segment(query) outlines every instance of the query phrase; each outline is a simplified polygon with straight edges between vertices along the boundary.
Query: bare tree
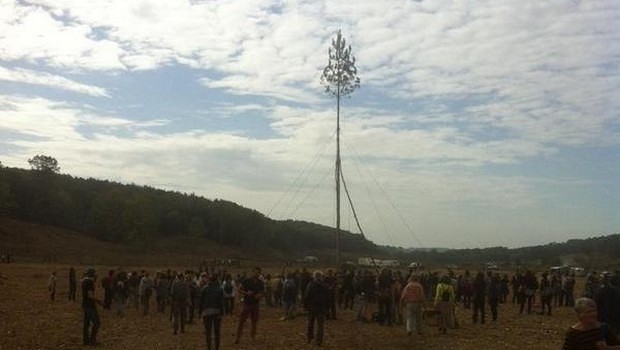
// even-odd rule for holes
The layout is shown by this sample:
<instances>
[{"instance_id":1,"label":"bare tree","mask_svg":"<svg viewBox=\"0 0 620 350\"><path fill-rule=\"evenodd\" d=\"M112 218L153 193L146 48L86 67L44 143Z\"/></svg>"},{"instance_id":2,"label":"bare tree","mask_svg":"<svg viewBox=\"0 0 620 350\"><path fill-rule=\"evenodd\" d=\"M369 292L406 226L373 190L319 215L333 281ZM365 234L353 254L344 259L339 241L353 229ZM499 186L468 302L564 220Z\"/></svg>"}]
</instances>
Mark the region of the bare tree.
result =
<instances>
[{"instance_id":1,"label":"bare tree","mask_svg":"<svg viewBox=\"0 0 620 350\"><path fill-rule=\"evenodd\" d=\"M336 221L336 264L340 267L340 188L341 168L340 145L340 101L341 97L348 96L356 90L360 85L360 80L357 76L357 69L355 65L355 58L351 53L351 45L347 46L346 41L339 30L335 39L332 39L332 43L328 51L328 64L323 70L321 78L321 82L326 88L326 92L336 98L337 104L337 143L335 173L336 189L336 208L337 212Z\"/></svg>"}]
</instances>

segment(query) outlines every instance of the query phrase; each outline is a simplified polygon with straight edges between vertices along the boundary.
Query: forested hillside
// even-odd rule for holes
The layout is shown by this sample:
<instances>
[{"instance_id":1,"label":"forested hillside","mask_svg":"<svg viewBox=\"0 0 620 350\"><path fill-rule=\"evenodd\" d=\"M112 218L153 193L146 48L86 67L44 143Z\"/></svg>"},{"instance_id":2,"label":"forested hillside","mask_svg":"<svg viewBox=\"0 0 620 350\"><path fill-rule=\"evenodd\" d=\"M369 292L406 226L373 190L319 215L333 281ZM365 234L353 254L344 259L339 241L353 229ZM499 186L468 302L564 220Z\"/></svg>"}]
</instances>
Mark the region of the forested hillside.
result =
<instances>
[{"instance_id":1,"label":"forested hillside","mask_svg":"<svg viewBox=\"0 0 620 350\"><path fill-rule=\"evenodd\" d=\"M194 195L161 190L145 186L129 185L93 179L85 179L58 174L54 171L0 168L0 216L79 232L102 241L137 246L147 246L152 239L196 238L209 240L221 245L241 250L265 247L281 251L290 257L315 251L332 252L335 244L335 229L302 221L274 221L255 211L221 199L212 200ZM620 258L620 234L572 240L564 243L551 243L546 245L513 249L501 247L470 249L435 249L415 250L391 247L379 247L358 235L344 232L341 239L341 251L351 259L366 255L397 258L403 263L415 261L431 265L452 264L481 264L492 261L504 265L538 264L543 265L573 264L595 268L618 265Z\"/></svg>"},{"instance_id":2,"label":"forested hillside","mask_svg":"<svg viewBox=\"0 0 620 350\"><path fill-rule=\"evenodd\" d=\"M265 246L293 253L305 251L333 249L335 240L335 229L324 226L305 222L271 220L260 213L226 200L211 200L191 194L166 191L144 186L130 185L93 179L82 179L49 171L0 168L0 215L34 223L53 226L83 233L104 241L117 243L138 244L152 237L202 237L224 245L244 248ZM375 251L375 245L360 236L344 232L341 241L342 252L369 253Z\"/></svg>"},{"instance_id":3,"label":"forested hillside","mask_svg":"<svg viewBox=\"0 0 620 350\"><path fill-rule=\"evenodd\" d=\"M575 265L595 269L615 267L620 267L620 234L613 234L604 236L570 240L562 243L550 243L546 245L526 247L511 249L504 247L499 247L468 249L436 250L432 249L424 250L413 250L400 248L382 247L386 252L403 260L420 262L428 264L445 264L470 265L483 264L487 262L494 262L505 266L510 265L516 266L525 265L542 265L546 266Z\"/></svg>"}]
</instances>

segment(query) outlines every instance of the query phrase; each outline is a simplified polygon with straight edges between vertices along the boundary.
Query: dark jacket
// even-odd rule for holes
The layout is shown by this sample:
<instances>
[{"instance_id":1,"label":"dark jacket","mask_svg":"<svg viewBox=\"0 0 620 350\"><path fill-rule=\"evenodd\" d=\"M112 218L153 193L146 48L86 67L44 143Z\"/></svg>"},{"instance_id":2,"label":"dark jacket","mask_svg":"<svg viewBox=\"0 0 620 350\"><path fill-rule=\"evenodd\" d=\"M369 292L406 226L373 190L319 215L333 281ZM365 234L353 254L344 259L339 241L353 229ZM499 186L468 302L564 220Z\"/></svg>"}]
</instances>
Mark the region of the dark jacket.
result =
<instances>
[{"instance_id":1,"label":"dark jacket","mask_svg":"<svg viewBox=\"0 0 620 350\"><path fill-rule=\"evenodd\" d=\"M215 314L222 315L223 311L224 303L224 294L223 289L219 286L217 282L211 282L203 288L201 293L199 305L199 314L203 314L206 309L210 314Z\"/></svg>"},{"instance_id":2,"label":"dark jacket","mask_svg":"<svg viewBox=\"0 0 620 350\"><path fill-rule=\"evenodd\" d=\"M304 297L304 302L306 309L310 312L322 312L328 310L329 306L330 294L330 290L328 285L321 281L313 281L308 284Z\"/></svg>"},{"instance_id":3,"label":"dark jacket","mask_svg":"<svg viewBox=\"0 0 620 350\"><path fill-rule=\"evenodd\" d=\"M173 284L171 290L171 298L173 303L182 304L189 302L189 286L185 281L181 279L177 279Z\"/></svg>"}]
</instances>

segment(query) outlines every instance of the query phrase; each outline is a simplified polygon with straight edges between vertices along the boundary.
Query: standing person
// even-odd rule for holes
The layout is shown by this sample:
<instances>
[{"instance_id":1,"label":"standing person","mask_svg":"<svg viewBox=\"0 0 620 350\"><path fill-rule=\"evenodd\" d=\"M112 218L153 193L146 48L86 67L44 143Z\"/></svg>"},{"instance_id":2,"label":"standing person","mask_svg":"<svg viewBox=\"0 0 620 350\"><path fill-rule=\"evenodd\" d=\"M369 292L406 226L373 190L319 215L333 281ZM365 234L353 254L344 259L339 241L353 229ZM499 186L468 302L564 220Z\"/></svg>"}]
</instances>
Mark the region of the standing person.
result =
<instances>
[{"instance_id":1,"label":"standing person","mask_svg":"<svg viewBox=\"0 0 620 350\"><path fill-rule=\"evenodd\" d=\"M144 273L140 280L139 287L139 292L140 302L142 307L142 311L143 315L147 315L149 308L150 298L152 293L153 283L149 276L149 272L144 272Z\"/></svg>"},{"instance_id":2,"label":"standing person","mask_svg":"<svg viewBox=\"0 0 620 350\"><path fill-rule=\"evenodd\" d=\"M616 330L620 328L620 289L612 284L612 280L610 276L604 276L602 286L598 290L595 301L597 305L598 321L606 323Z\"/></svg>"},{"instance_id":3,"label":"standing person","mask_svg":"<svg viewBox=\"0 0 620 350\"><path fill-rule=\"evenodd\" d=\"M392 312L395 324L401 325L404 323L402 309L400 305L401 292L406 284L402 275L398 270L394 278L395 282L393 286L392 299Z\"/></svg>"},{"instance_id":4,"label":"standing person","mask_svg":"<svg viewBox=\"0 0 620 350\"><path fill-rule=\"evenodd\" d=\"M186 275L186 279L189 290L189 298L188 315L188 319L187 324L193 324L194 315L199 301L200 295L199 282L200 282L193 272Z\"/></svg>"},{"instance_id":5,"label":"standing person","mask_svg":"<svg viewBox=\"0 0 620 350\"><path fill-rule=\"evenodd\" d=\"M157 312L164 313L165 311L167 299L168 293L169 295L170 288L168 280L163 272L156 272L156 278L154 282L155 296L157 308Z\"/></svg>"},{"instance_id":6,"label":"standing person","mask_svg":"<svg viewBox=\"0 0 620 350\"><path fill-rule=\"evenodd\" d=\"M510 282L507 274L504 274L500 281L500 288L501 292L500 297L500 303L504 304L507 303L507 298L510 292L509 290L509 286Z\"/></svg>"},{"instance_id":7,"label":"standing person","mask_svg":"<svg viewBox=\"0 0 620 350\"><path fill-rule=\"evenodd\" d=\"M392 305L393 299L392 297L394 280L391 271L385 268L381 270L381 271L377 279L378 287L378 305L379 321L381 325L386 325L392 326L393 317L392 312Z\"/></svg>"},{"instance_id":8,"label":"standing person","mask_svg":"<svg viewBox=\"0 0 620 350\"><path fill-rule=\"evenodd\" d=\"M310 283L312 279L312 275L311 274L307 269L308 268L304 267L301 272L299 276L299 288L301 293L301 297L303 298L307 289L308 284Z\"/></svg>"},{"instance_id":9,"label":"standing person","mask_svg":"<svg viewBox=\"0 0 620 350\"><path fill-rule=\"evenodd\" d=\"M501 300L503 295L502 288L501 280L499 274L495 273L491 278L488 288L488 294L487 298L491 313L493 322L497 322L498 314L498 305Z\"/></svg>"},{"instance_id":10,"label":"standing person","mask_svg":"<svg viewBox=\"0 0 620 350\"><path fill-rule=\"evenodd\" d=\"M439 280L437 272L429 272L429 273L426 279L426 283L424 286L425 290L434 291L436 291L437 283L438 285ZM430 301L434 298L434 297L433 293L429 293L428 297Z\"/></svg>"},{"instance_id":11,"label":"standing person","mask_svg":"<svg viewBox=\"0 0 620 350\"><path fill-rule=\"evenodd\" d=\"M140 278L136 271L135 271L128 274L128 279L126 284L128 289L128 297L130 301L130 305L133 304L135 309L139 311L140 307L139 303L140 303L139 293L138 289Z\"/></svg>"},{"instance_id":12,"label":"standing person","mask_svg":"<svg viewBox=\"0 0 620 350\"><path fill-rule=\"evenodd\" d=\"M259 267L254 268L252 276L243 280L239 289L239 293L243 300L243 306L238 325L236 335L235 344L238 344L241 337L244 325L248 318L249 317L251 321L251 337L254 341L256 334L259 317L259 302L264 293L264 283L259 279L261 271Z\"/></svg>"},{"instance_id":13,"label":"standing person","mask_svg":"<svg viewBox=\"0 0 620 350\"><path fill-rule=\"evenodd\" d=\"M513 304L517 303L521 304L520 297L523 293L521 286L522 286L522 276L521 274L518 270L516 274L512 276L511 282L512 292L512 302Z\"/></svg>"},{"instance_id":14,"label":"standing person","mask_svg":"<svg viewBox=\"0 0 620 350\"><path fill-rule=\"evenodd\" d=\"M180 272L172 284L171 291L171 295L173 318L173 334L176 335L179 329L181 333L184 333L187 316L187 309L189 304L190 294L189 286L184 277Z\"/></svg>"},{"instance_id":15,"label":"standing person","mask_svg":"<svg viewBox=\"0 0 620 350\"><path fill-rule=\"evenodd\" d=\"M520 314L522 314L524 310L525 303L527 303L527 313L531 315L531 310L533 305L536 292L538 288L538 282L533 272L528 269L523 277L521 287L523 295L522 301L520 307Z\"/></svg>"},{"instance_id":16,"label":"standing person","mask_svg":"<svg viewBox=\"0 0 620 350\"><path fill-rule=\"evenodd\" d=\"M113 293L114 289L114 270L109 270L108 276L107 276L103 278L101 283L104 290L104 293L103 308L108 310L111 308L111 304L114 297Z\"/></svg>"},{"instance_id":17,"label":"standing person","mask_svg":"<svg viewBox=\"0 0 620 350\"><path fill-rule=\"evenodd\" d=\"M574 306L575 299L574 298L574 292L575 282L576 284L574 273L572 273L567 276L565 283L564 288L565 292L565 302L564 306Z\"/></svg>"},{"instance_id":18,"label":"standing person","mask_svg":"<svg viewBox=\"0 0 620 350\"><path fill-rule=\"evenodd\" d=\"M236 286L231 274L227 273L223 282L222 285L224 301L224 314L228 315L232 315L234 308L236 293Z\"/></svg>"},{"instance_id":19,"label":"standing person","mask_svg":"<svg viewBox=\"0 0 620 350\"><path fill-rule=\"evenodd\" d=\"M322 345L324 334L324 326L325 318L330 307L330 290L328 285L323 280L323 273L318 270L313 273L313 277L312 282L308 283L307 288L304 294L304 303L308 312L307 337L307 342L310 343L315 339L315 343L318 347ZM314 329L315 323L317 327L316 332L316 337Z\"/></svg>"},{"instance_id":20,"label":"standing person","mask_svg":"<svg viewBox=\"0 0 620 350\"><path fill-rule=\"evenodd\" d=\"M294 314L297 298L297 288L296 281L293 274L289 273L286 278L284 282L283 293L283 299L285 306L285 314L281 320L285 320L294 318Z\"/></svg>"},{"instance_id":21,"label":"standing person","mask_svg":"<svg viewBox=\"0 0 620 350\"><path fill-rule=\"evenodd\" d=\"M485 322L485 307L486 299L487 285L486 280L483 273L479 271L476 275L473 284L473 310L472 317L473 323L477 323L479 314L480 314L481 323L484 324Z\"/></svg>"},{"instance_id":22,"label":"standing person","mask_svg":"<svg viewBox=\"0 0 620 350\"><path fill-rule=\"evenodd\" d=\"M464 309L470 309L472 300L473 290L473 282L469 270L465 270L465 273L461 280L460 285L462 300Z\"/></svg>"},{"instance_id":23,"label":"standing person","mask_svg":"<svg viewBox=\"0 0 620 350\"><path fill-rule=\"evenodd\" d=\"M265 301L267 306L272 307L273 307L273 297L274 291L272 287L271 281L272 277L270 273L265 276L264 282L265 288Z\"/></svg>"},{"instance_id":24,"label":"standing person","mask_svg":"<svg viewBox=\"0 0 620 350\"><path fill-rule=\"evenodd\" d=\"M355 298L355 284L354 275L353 271L349 269L345 273L343 277L343 285L342 285L344 300L344 309L354 310L353 309Z\"/></svg>"},{"instance_id":25,"label":"standing person","mask_svg":"<svg viewBox=\"0 0 620 350\"><path fill-rule=\"evenodd\" d=\"M562 293L562 281L561 277L559 273L552 273L551 278L551 284L553 292L553 296L552 298L554 307L558 307L561 306L562 300L563 302Z\"/></svg>"},{"instance_id":26,"label":"standing person","mask_svg":"<svg viewBox=\"0 0 620 350\"><path fill-rule=\"evenodd\" d=\"M127 276L125 272L119 269L119 273L116 275L114 285L114 298L116 302L117 316L124 316L124 311L125 305L128 298Z\"/></svg>"},{"instance_id":27,"label":"standing person","mask_svg":"<svg viewBox=\"0 0 620 350\"><path fill-rule=\"evenodd\" d=\"M95 282L96 278L95 269L91 268L88 268L81 283L82 293L82 308L84 313L83 324L83 344L93 346L98 345L97 339L97 335L100 325L100 321L96 306L96 304L101 302L95 298ZM92 330L90 327L92 323Z\"/></svg>"},{"instance_id":28,"label":"standing person","mask_svg":"<svg viewBox=\"0 0 620 350\"><path fill-rule=\"evenodd\" d=\"M454 288L450 280L449 276L444 275L440 280L436 287L435 300L435 305L438 309L440 313L439 318L438 327L439 325L439 331L445 334L447 333L447 328L451 323L451 317L453 313L453 307L455 300L455 293Z\"/></svg>"},{"instance_id":29,"label":"standing person","mask_svg":"<svg viewBox=\"0 0 620 350\"><path fill-rule=\"evenodd\" d=\"M407 310L406 329L408 335L411 335L415 324L417 334L422 334L422 309L424 302L426 299L423 287L418 276L413 274L409 279L409 283L404 288L400 296L401 304L405 305Z\"/></svg>"},{"instance_id":30,"label":"standing person","mask_svg":"<svg viewBox=\"0 0 620 350\"><path fill-rule=\"evenodd\" d=\"M224 312L224 293L223 288L219 285L218 280L216 275L211 275L208 283L202 290L199 303L199 313L204 321L207 349L208 350L212 350L212 337L214 340L215 350L219 350L220 344L221 324L222 316ZM228 273L227 278L231 277Z\"/></svg>"},{"instance_id":31,"label":"standing person","mask_svg":"<svg viewBox=\"0 0 620 350\"><path fill-rule=\"evenodd\" d=\"M597 320L597 305L592 299L586 298L581 298L576 300L574 308L578 318L578 322L571 327L566 333L562 350L597 349L620 350L620 342L617 331L606 324L602 323Z\"/></svg>"},{"instance_id":32,"label":"standing person","mask_svg":"<svg viewBox=\"0 0 620 350\"><path fill-rule=\"evenodd\" d=\"M55 298L57 283L56 273L57 272L53 271L50 276L48 280L48 285L47 285L50 298L51 301L54 302Z\"/></svg>"},{"instance_id":33,"label":"standing person","mask_svg":"<svg viewBox=\"0 0 620 350\"><path fill-rule=\"evenodd\" d=\"M359 309L357 315L357 320L362 322L366 322L367 320L366 314L368 306L374 298L375 292L375 282L373 274L371 270L365 270L364 274L361 278L360 283L360 304Z\"/></svg>"},{"instance_id":34,"label":"standing person","mask_svg":"<svg viewBox=\"0 0 620 350\"><path fill-rule=\"evenodd\" d=\"M338 282L331 269L328 269L327 274L324 278L324 282L329 288L329 306L328 319L332 320L336 320L336 307L337 287L338 289L337 282Z\"/></svg>"},{"instance_id":35,"label":"standing person","mask_svg":"<svg viewBox=\"0 0 620 350\"><path fill-rule=\"evenodd\" d=\"M77 282L75 269L72 266L69 271L69 283L68 300L71 301L75 301L76 299Z\"/></svg>"},{"instance_id":36,"label":"standing person","mask_svg":"<svg viewBox=\"0 0 620 350\"><path fill-rule=\"evenodd\" d=\"M275 306L280 307L283 305L283 284L284 278L282 274L277 274L279 275L274 275L271 280L272 288L273 292L274 304Z\"/></svg>"},{"instance_id":37,"label":"standing person","mask_svg":"<svg viewBox=\"0 0 620 350\"><path fill-rule=\"evenodd\" d=\"M551 282L546 271L542 275L540 282L540 290L541 310L540 314L543 315L545 314L545 309L547 306L548 312L547 310L547 315L551 316L551 308L553 297L553 290Z\"/></svg>"}]
</instances>

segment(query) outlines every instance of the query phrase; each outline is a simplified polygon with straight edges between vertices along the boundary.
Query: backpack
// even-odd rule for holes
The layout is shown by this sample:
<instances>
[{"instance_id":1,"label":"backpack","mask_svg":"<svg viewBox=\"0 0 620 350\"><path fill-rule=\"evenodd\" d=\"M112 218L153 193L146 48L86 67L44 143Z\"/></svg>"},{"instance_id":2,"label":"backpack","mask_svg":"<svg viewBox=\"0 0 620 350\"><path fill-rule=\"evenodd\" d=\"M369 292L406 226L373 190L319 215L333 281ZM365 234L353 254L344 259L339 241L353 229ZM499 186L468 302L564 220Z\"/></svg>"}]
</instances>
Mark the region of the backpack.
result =
<instances>
[{"instance_id":1,"label":"backpack","mask_svg":"<svg viewBox=\"0 0 620 350\"><path fill-rule=\"evenodd\" d=\"M225 281L224 284L223 289L225 293L229 295L232 294L233 291L233 287L231 282L229 281Z\"/></svg>"}]
</instances>

